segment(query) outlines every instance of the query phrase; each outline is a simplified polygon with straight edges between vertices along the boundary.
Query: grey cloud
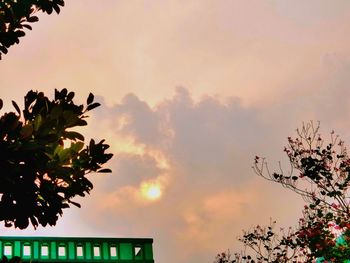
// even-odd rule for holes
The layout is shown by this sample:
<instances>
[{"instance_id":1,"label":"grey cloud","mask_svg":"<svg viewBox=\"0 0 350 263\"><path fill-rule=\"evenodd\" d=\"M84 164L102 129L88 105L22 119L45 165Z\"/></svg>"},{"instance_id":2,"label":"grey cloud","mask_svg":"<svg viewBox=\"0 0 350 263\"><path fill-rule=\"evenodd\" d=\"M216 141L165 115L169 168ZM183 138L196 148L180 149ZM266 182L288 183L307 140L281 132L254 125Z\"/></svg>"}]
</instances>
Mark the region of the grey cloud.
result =
<instances>
[{"instance_id":1,"label":"grey cloud","mask_svg":"<svg viewBox=\"0 0 350 263\"><path fill-rule=\"evenodd\" d=\"M162 137L161 128L161 120L158 115L154 112L146 102L140 100L136 95L132 94L128 94L122 99L121 103L113 107L111 114L116 117L122 116L123 114L127 116L129 120L126 125L116 132L124 134L129 134L134 135L137 140L142 143L151 144L157 144ZM114 129L113 124L111 122L112 129Z\"/></svg>"},{"instance_id":2,"label":"grey cloud","mask_svg":"<svg viewBox=\"0 0 350 263\"><path fill-rule=\"evenodd\" d=\"M142 156L128 153L119 153L112 164L113 176L109 176L104 180L103 184L103 188L107 191L113 191L117 188L130 185L137 186L144 180L150 179L162 173L162 169L158 168L156 160L152 157L146 154Z\"/></svg>"},{"instance_id":3,"label":"grey cloud","mask_svg":"<svg viewBox=\"0 0 350 263\"><path fill-rule=\"evenodd\" d=\"M276 190L276 194L271 193L280 186L274 186L256 177L251 169L252 161L255 155L267 156L273 169L279 160L288 164L282 150L288 136L294 136L296 128L309 119L320 120L323 135L333 129L347 138L349 112L348 108L350 79L347 75L349 62L340 60L336 55L326 59L320 75L312 75L305 79L296 80L294 84L298 87L303 87L308 90L301 97L291 88L281 96L277 96L274 103L257 107L244 107L238 98L228 98L222 100L209 96L205 96L196 102L187 89L177 88L174 96L153 107L135 95L128 95L118 104L105 110L97 119L109 120L109 127L113 127L113 121L117 119L119 114L128 114L132 120L120 130L113 130L115 135L133 135L137 142L144 145L146 153L143 157L131 154L121 154L119 161L114 161L115 173L99 191L112 192L125 185L135 186L146 178L154 178L165 171L157 167L157 163L153 156L147 154L148 150L159 150L171 164L168 172L172 180L162 199L155 205L143 206L135 206L131 203L125 203L125 208L121 207L115 210L101 211L99 218L103 222L101 229L121 230L123 225L129 225L123 233L141 233L155 237L157 261L173 262L168 258L184 249L192 240L181 241L181 233L185 233L191 225L183 218L186 212L191 211L198 217L201 223L199 230L207 231L209 239L214 238L218 232L218 226L223 225L233 233L224 237L220 234L221 242L233 242L235 237L248 222L253 224L262 222L254 216L258 205L261 213L267 211L263 221L267 223L269 215L289 223L297 220L296 214L301 201L293 194L284 189ZM203 201L226 191L238 192L246 188L246 193L259 194L260 200L255 204L242 202L226 208L229 211L213 217L210 211L203 209ZM186 251L187 258L176 258L176 263L192 262L210 262L217 252L217 248L197 247L198 251ZM259 182L261 188L248 188L254 179ZM283 204L291 202L288 211L278 212ZM283 196L287 199L277 198L274 195ZM92 209L98 205L97 200ZM287 85L292 88L293 83ZM242 226L238 225L242 220ZM94 225L94 221L89 222Z\"/></svg>"},{"instance_id":4,"label":"grey cloud","mask_svg":"<svg viewBox=\"0 0 350 263\"><path fill-rule=\"evenodd\" d=\"M120 130L113 129L113 121L110 125L116 134L131 135L135 137L136 142L144 144L147 148L154 148L162 152L176 170L175 176L184 176L188 182L188 187L192 187L196 184L202 185L207 184L208 188L219 187L224 184L230 177L230 186L238 184L247 180L244 175L251 165L253 157L253 150L257 142L262 139L258 132L259 123L256 110L243 107L237 99L231 97L224 103L212 97L207 96L198 102L194 102L186 89L178 87L173 98L164 101L156 107L152 108L145 102L131 94L126 96L121 103L110 109L108 114L102 117L114 120L125 113L131 120ZM123 168L123 162L128 159L145 164L145 160L135 159L131 155L121 156L119 163ZM157 165L150 159L147 161L151 167ZM172 130L169 134L164 130ZM116 171L124 169L118 167ZM158 173L155 168L155 177ZM138 166L133 164L136 170Z\"/></svg>"}]
</instances>

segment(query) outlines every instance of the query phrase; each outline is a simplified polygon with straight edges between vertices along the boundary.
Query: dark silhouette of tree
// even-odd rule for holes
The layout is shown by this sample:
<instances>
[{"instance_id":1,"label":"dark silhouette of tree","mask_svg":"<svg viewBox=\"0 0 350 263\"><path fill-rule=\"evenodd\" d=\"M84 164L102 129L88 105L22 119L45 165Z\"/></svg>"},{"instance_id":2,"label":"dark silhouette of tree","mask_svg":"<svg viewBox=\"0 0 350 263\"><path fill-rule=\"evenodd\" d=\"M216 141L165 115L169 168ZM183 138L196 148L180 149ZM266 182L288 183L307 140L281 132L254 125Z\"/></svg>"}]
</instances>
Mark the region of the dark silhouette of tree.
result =
<instances>
[{"instance_id":1,"label":"dark silhouette of tree","mask_svg":"<svg viewBox=\"0 0 350 263\"><path fill-rule=\"evenodd\" d=\"M1 0L0 3L0 60L2 55L3 54L7 54L9 47L15 44L19 44L19 38L25 36L24 28L31 30L32 28L30 24L39 20L35 13L41 11L50 14L54 11L58 14L60 13L60 7L64 6L64 0Z\"/></svg>"},{"instance_id":2,"label":"dark silhouette of tree","mask_svg":"<svg viewBox=\"0 0 350 263\"><path fill-rule=\"evenodd\" d=\"M215 262L250 262L315 262L316 258L324 262L347 262L350 258L350 216L349 205L350 193L349 189L350 175L350 159L343 141L332 132L330 142L326 145L319 133L319 123L316 127L311 121L296 132L298 136L294 139L288 136L288 145L284 149L290 161L291 169L287 174L281 168L279 172L270 173L267 163L264 158L256 157L253 168L258 175L270 181L278 183L303 197L306 203L302 211L303 215L296 227L283 230L278 235L274 229L275 222L271 222L269 226L265 227L257 226L249 231L244 231L244 236L238 239L245 245L245 252L235 253L235 258L224 261L226 254L218 254ZM246 253L247 247L251 254Z\"/></svg>"},{"instance_id":3,"label":"dark silhouette of tree","mask_svg":"<svg viewBox=\"0 0 350 263\"><path fill-rule=\"evenodd\" d=\"M39 224L43 226L50 225L55 225L59 215L62 215L62 209L67 208L72 204L80 207L80 205L72 200L76 195L85 196L93 187L92 183L85 176L91 172L104 173L112 171L101 167L111 158L112 154L104 152L110 147L103 140L97 143L92 138L88 144L84 145L84 136L73 129L77 127L86 125L87 112L99 106L99 103L94 102L94 96L90 92L85 105L77 105L73 102L74 92L62 91L55 90L55 95L53 101L45 96L43 92L29 91L24 99L24 109L21 113L19 106L12 100L12 104L17 111L3 114L0 119L0 220L5 222L5 226L9 227L13 226L22 229L27 228L30 223L36 228ZM0 99L0 110L3 103Z\"/></svg>"},{"instance_id":4,"label":"dark silhouette of tree","mask_svg":"<svg viewBox=\"0 0 350 263\"><path fill-rule=\"evenodd\" d=\"M22 259L20 257L16 256L12 257L9 261L9 263L22 263Z\"/></svg>"}]
</instances>

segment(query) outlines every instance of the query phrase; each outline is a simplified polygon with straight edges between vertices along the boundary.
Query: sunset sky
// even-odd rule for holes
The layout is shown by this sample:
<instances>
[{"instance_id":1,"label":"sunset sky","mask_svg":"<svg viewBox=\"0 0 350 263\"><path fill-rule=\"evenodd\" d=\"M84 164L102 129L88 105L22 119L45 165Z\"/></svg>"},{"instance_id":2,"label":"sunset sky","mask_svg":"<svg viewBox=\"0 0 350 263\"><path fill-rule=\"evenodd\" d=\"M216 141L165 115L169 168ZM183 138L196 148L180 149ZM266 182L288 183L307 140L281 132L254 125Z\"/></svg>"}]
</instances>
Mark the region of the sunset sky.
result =
<instances>
[{"instance_id":1,"label":"sunset sky","mask_svg":"<svg viewBox=\"0 0 350 263\"><path fill-rule=\"evenodd\" d=\"M321 132L326 139L332 129L348 143L350 139L350 0L239 0L235 1L201 0L67 0L60 15L40 15L39 20L17 46L11 47L0 63L0 95L5 105L1 113L12 110L11 99L23 104L23 96L31 89L43 91L52 98L55 88L75 91L78 102L84 102L90 91L103 106L93 111L83 132L87 138L106 139L115 155L109 164L112 174L90 176L95 186L90 196L80 200L83 208L67 209L56 227L33 229L22 231L1 227L1 235L148 237L154 238L155 263L212 263L217 253L229 248L233 252L242 249L236 237L256 224L267 225L271 216L281 226L296 225L304 202L294 193L255 175L251 167L255 155L266 156L273 171L280 160L285 168L289 168L283 149L287 142L287 137L296 135L295 130L308 120L321 121Z\"/></svg>"}]
</instances>

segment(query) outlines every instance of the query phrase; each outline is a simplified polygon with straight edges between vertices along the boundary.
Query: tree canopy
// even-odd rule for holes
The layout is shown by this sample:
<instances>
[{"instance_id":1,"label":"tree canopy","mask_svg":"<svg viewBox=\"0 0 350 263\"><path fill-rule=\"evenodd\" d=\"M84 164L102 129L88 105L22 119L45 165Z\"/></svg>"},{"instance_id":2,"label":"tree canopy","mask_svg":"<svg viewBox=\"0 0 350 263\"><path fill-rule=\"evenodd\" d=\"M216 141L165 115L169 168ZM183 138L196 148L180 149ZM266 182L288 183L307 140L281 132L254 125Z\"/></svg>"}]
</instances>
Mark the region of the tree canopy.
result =
<instances>
[{"instance_id":1,"label":"tree canopy","mask_svg":"<svg viewBox=\"0 0 350 263\"><path fill-rule=\"evenodd\" d=\"M113 156L105 151L110 147L102 140L96 143L92 138L86 146L84 142L84 136L73 129L86 124L87 112L101 105L94 101L94 95L90 92L85 105L77 105L73 102L74 92L68 92L66 88L60 91L56 90L53 101L45 96L43 92L29 91L24 99L24 108L22 112L15 101L11 101L16 111L3 114L0 119L0 220L5 222L5 226L9 227L13 226L22 229L27 228L31 222L35 229L39 225L55 225L64 208L68 208L72 204L80 207L80 205L72 200L76 196L83 196L91 191L93 186L86 175L92 172L103 173L112 171L101 167ZM3 103L0 99L0 110Z\"/></svg>"},{"instance_id":2,"label":"tree canopy","mask_svg":"<svg viewBox=\"0 0 350 263\"><path fill-rule=\"evenodd\" d=\"M316 262L350 262L350 211L349 207L350 189L350 159L343 141L332 132L330 142L326 143L319 133L319 127L310 122L297 131L297 138L288 137L288 144L284 150L288 157L291 165L291 170L287 173L282 170L270 173L267 163L264 158L256 157L253 168L258 175L270 181L280 184L302 196L306 203L302 210L302 215L297 225L286 230L282 229L279 234L274 230L276 221L271 221L270 225L264 226L259 225L248 231L244 231L244 235L239 240L245 245L245 251L232 255L228 252L218 254L215 262L224 263L243 262L247 263L260 262Z\"/></svg>"},{"instance_id":3,"label":"tree canopy","mask_svg":"<svg viewBox=\"0 0 350 263\"><path fill-rule=\"evenodd\" d=\"M34 14L40 11L50 14L54 11L58 14L60 11L60 7L64 7L64 0L1 0L0 3L0 60L3 54L7 54L9 47L15 44L19 44L19 38L25 35L24 29L32 29L30 23L36 22L40 19Z\"/></svg>"}]
</instances>

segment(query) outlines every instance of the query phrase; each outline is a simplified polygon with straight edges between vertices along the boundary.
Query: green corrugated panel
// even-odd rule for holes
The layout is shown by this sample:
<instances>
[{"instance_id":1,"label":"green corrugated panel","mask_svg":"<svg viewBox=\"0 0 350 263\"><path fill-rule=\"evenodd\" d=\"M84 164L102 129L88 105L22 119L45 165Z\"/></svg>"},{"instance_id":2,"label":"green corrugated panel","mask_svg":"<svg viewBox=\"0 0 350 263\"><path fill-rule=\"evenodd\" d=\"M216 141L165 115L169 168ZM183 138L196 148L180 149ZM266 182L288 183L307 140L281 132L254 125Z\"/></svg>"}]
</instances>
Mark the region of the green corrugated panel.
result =
<instances>
[{"instance_id":1,"label":"green corrugated panel","mask_svg":"<svg viewBox=\"0 0 350 263\"><path fill-rule=\"evenodd\" d=\"M71 261L72 260L76 258L76 251L74 242L68 242L68 257Z\"/></svg>"},{"instance_id":2,"label":"green corrugated panel","mask_svg":"<svg viewBox=\"0 0 350 263\"><path fill-rule=\"evenodd\" d=\"M12 253L7 257L20 256L24 259L23 253L25 244L30 245L31 251L30 256L26 256L24 262L34 261L38 260L43 263L80 263L100 263L115 263L119 262L130 263L134 263L138 262L143 263L154 263L152 246L153 240L149 238L142 239L122 238L101 238L57 237L0 237L0 255L4 253L4 246L10 246ZM59 245L65 246L65 256L60 256L58 255ZM76 248L79 244L83 249L83 256L78 258ZM93 256L93 246L99 246L99 256ZM45 246L46 256L42 256L42 246ZM141 249L137 255L134 253L138 251L137 247ZM111 257L111 247L114 255L115 256Z\"/></svg>"},{"instance_id":3,"label":"green corrugated panel","mask_svg":"<svg viewBox=\"0 0 350 263\"><path fill-rule=\"evenodd\" d=\"M85 259L89 259L88 260L92 259L92 252L91 254L92 247L90 242L86 242L85 251Z\"/></svg>"},{"instance_id":4,"label":"green corrugated panel","mask_svg":"<svg viewBox=\"0 0 350 263\"><path fill-rule=\"evenodd\" d=\"M51 244L50 249L51 247L50 254L50 259L57 259L57 251L56 242L50 242Z\"/></svg>"},{"instance_id":5,"label":"green corrugated panel","mask_svg":"<svg viewBox=\"0 0 350 263\"><path fill-rule=\"evenodd\" d=\"M102 255L104 260L109 259L109 249L108 244L107 242L103 242L102 247Z\"/></svg>"},{"instance_id":6,"label":"green corrugated panel","mask_svg":"<svg viewBox=\"0 0 350 263\"><path fill-rule=\"evenodd\" d=\"M147 260L152 260L153 258L153 253L152 244L144 244L144 248L145 258Z\"/></svg>"},{"instance_id":7,"label":"green corrugated panel","mask_svg":"<svg viewBox=\"0 0 350 263\"><path fill-rule=\"evenodd\" d=\"M33 248L32 247L33 254L33 258L36 260L40 259L39 258L39 253L40 249L39 247L39 243L38 241L34 241Z\"/></svg>"},{"instance_id":8,"label":"green corrugated panel","mask_svg":"<svg viewBox=\"0 0 350 263\"><path fill-rule=\"evenodd\" d=\"M128 260L132 260L133 258L133 252L132 250L133 248L131 243L120 243L120 259L125 260L123 259Z\"/></svg>"},{"instance_id":9,"label":"green corrugated panel","mask_svg":"<svg viewBox=\"0 0 350 263\"><path fill-rule=\"evenodd\" d=\"M14 256L19 256L20 258L21 254L21 242L19 241L15 241L14 244L15 242L14 247Z\"/></svg>"}]
</instances>

